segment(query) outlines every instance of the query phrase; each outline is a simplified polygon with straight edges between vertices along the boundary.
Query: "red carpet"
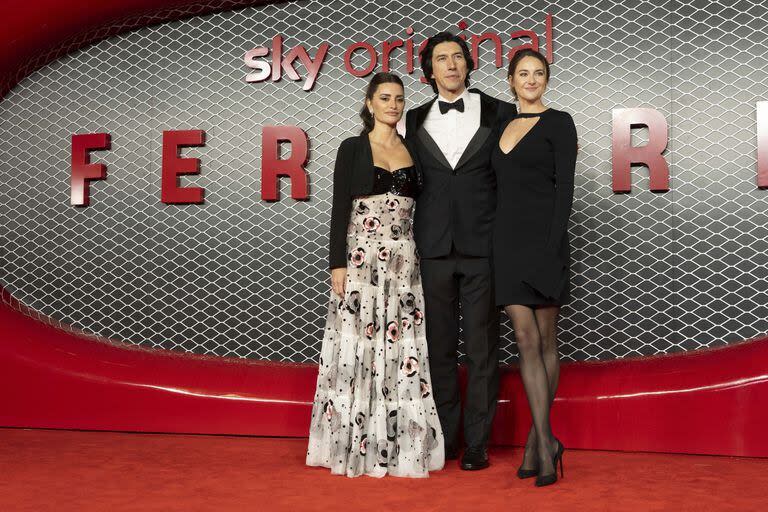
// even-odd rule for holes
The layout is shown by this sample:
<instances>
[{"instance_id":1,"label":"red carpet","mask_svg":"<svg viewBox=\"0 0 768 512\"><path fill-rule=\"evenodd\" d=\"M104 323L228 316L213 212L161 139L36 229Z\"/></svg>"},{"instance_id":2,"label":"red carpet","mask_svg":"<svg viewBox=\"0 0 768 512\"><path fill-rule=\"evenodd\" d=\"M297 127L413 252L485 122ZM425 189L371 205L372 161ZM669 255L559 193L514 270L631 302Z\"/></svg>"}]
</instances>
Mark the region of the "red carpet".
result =
<instances>
[{"instance_id":1,"label":"red carpet","mask_svg":"<svg viewBox=\"0 0 768 512\"><path fill-rule=\"evenodd\" d=\"M460 471L454 461L444 470L422 480L362 477L355 479L330 475L326 470L303 466L305 439L291 439L0 429L0 512L87 511L109 512L132 511L237 511L308 510L373 512L378 510L423 512L435 510L606 511L761 511L768 505L768 459L566 450L565 456L565 479L548 488L536 489L532 480L520 481L513 474L522 454L519 448L492 448L490 469L472 473Z\"/></svg>"}]
</instances>

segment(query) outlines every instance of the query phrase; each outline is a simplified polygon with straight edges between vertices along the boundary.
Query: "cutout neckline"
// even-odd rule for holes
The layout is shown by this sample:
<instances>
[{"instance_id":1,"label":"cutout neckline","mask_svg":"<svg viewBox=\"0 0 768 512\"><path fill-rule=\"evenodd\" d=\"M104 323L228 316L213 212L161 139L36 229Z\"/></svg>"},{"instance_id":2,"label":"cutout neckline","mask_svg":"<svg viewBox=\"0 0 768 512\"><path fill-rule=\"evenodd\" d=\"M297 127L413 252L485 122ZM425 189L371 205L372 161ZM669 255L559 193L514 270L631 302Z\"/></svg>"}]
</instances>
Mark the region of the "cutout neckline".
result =
<instances>
[{"instance_id":1,"label":"cutout neckline","mask_svg":"<svg viewBox=\"0 0 768 512\"><path fill-rule=\"evenodd\" d=\"M550 111L550 108L546 108L546 109L540 112L530 113L518 113L513 117L517 118L519 117L522 118L526 118L537 117L542 115Z\"/></svg>"},{"instance_id":2,"label":"cutout neckline","mask_svg":"<svg viewBox=\"0 0 768 512\"><path fill-rule=\"evenodd\" d=\"M518 114L511 120L507 124L502 132L502 137L501 136L497 145L502 154L506 156L510 155L523 141L530 133L539 123L541 121L540 116L547 110L540 113L530 114ZM501 146L501 140L503 135L506 130L516 118L521 117L528 118L539 117L536 121L518 140L508 151L504 151L504 150Z\"/></svg>"}]
</instances>

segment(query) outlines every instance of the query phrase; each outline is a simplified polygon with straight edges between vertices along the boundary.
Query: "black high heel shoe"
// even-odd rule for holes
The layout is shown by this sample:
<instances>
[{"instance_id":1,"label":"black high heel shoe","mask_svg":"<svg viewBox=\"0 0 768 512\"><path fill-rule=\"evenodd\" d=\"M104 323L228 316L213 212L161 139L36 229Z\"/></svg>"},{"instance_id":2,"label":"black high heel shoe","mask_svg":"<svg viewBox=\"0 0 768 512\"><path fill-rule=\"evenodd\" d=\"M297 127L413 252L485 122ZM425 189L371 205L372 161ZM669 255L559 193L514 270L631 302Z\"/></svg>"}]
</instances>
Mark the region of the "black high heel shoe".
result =
<instances>
[{"instance_id":1,"label":"black high heel shoe","mask_svg":"<svg viewBox=\"0 0 768 512\"><path fill-rule=\"evenodd\" d=\"M539 472L539 468L531 469L523 469L522 464L517 470L516 476L520 479L526 479L531 478L537 476ZM525 460L525 452L524 454L523 460Z\"/></svg>"},{"instance_id":2,"label":"black high heel shoe","mask_svg":"<svg viewBox=\"0 0 768 512\"><path fill-rule=\"evenodd\" d=\"M560 473L561 479L564 475L563 464L562 458L564 450L564 446L556 437L555 440L559 445L553 457L554 472L550 474L537 476L535 484L537 487L541 487L551 485L557 482L557 466L559 461L560 467Z\"/></svg>"}]
</instances>

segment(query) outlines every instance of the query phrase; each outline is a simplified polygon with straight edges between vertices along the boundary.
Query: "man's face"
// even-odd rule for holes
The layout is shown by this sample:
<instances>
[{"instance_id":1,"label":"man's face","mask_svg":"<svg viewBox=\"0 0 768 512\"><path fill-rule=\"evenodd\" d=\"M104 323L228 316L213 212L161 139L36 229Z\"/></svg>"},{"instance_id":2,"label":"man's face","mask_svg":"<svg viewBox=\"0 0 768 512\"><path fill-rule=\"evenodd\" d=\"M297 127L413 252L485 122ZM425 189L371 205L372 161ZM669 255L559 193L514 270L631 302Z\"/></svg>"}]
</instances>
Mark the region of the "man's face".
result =
<instances>
[{"instance_id":1,"label":"man's face","mask_svg":"<svg viewBox=\"0 0 768 512\"><path fill-rule=\"evenodd\" d=\"M443 42L435 46L432 55L432 67L433 69L431 78L435 80L439 93L445 97L450 97L459 95L464 91L467 72L467 64L462 49L458 43L452 42Z\"/></svg>"}]
</instances>

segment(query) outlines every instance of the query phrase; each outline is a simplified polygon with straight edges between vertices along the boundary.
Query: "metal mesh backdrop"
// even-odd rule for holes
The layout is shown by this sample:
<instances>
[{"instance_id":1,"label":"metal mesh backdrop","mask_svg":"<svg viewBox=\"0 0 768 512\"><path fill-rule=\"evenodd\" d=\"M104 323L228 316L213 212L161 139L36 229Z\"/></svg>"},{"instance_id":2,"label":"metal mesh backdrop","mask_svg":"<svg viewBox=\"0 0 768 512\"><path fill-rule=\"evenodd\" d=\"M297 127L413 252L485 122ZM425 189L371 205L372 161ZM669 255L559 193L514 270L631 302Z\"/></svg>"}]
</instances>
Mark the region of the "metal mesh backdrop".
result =
<instances>
[{"instance_id":1,"label":"metal mesh backdrop","mask_svg":"<svg viewBox=\"0 0 768 512\"><path fill-rule=\"evenodd\" d=\"M752 337L768 332L768 191L756 190L756 101L768 100L768 7L761 1L723 2L542 2L420 2L416 7L400 1L301 1L211 15L139 30L100 42L52 63L21 81L0 104L0 283L22 302L55 318L100 335L171 349L274 360L313 361L318 357L329 289L326 266L332 166L339 141L360 130L356 115L366 82L343 71L343 51L353 42L368 41L381 50L381 41L406 37L405 28L413 25L416 44L433 32L468 22L466 34L499 33L508 52L510 31L530 28L544 41L546 11L554 13L554 67L547 101L574 114L581 140L571 223L573 301L562 309L561 353L568 360L600 359L697 349ZM649 193L647 171L634 167L632 194L614 195L610 187L611 109L622 107L651 107L660 110L671 125L668 152L672 189L667 193ZM262 125L301 125L311 140L310 201L292 201L284 179L281 202L260 201L260 131ZM270 46L273 35L282 33L286 50L301 43L313 54L323 41L332 45L314 90L306 93L296 81L245 83L244 52L256 46ZM205 205L163 205L159 200L162 130L204 129L207 146L183 151L202 160L202 174L182 179L184 185L206 188ZM108 180L92 182L90 208L69 206L70 134L103 131L112 133L112 151L94 153L93 160L108 165ZM493 44L484 42L473 84L498 97L509 98L503 70L493 66ZM393 54L392 69L404 76L411 106L431 98L431 88L418 82L419 72L405 76L404 50ZM503 361L516 359L512 329L503 320Z\"/></svg>"}]
</instances>

